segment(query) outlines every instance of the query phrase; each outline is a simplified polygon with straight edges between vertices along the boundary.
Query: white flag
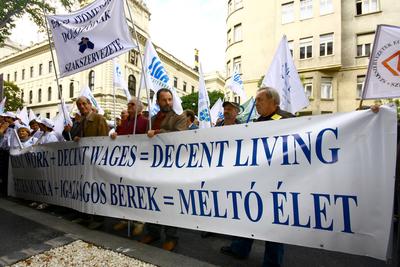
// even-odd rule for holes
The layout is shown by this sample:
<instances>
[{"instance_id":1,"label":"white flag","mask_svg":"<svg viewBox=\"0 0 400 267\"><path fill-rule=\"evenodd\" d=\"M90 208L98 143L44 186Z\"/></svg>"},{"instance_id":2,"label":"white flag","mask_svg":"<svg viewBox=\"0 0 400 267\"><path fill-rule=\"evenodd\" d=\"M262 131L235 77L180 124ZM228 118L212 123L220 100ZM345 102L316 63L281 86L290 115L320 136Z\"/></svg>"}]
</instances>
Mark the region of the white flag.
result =
<instances>
[{"instance_id":1,"label":"white flag","mask_svg":"<svg viewBox=\"0 0 400 267\"><path fill-rule=\"evenodd\" d=\"M215 125L218 119L223 119L224 117L223 101L222 101L220 97L214 104L210 111L211 119L212 124Z\"/></svg>"},{"instance_id":2,"label":"white flag","mask_svg":"<svg viewBox=\"0 0 400 267\"><path fill-rule=\"evenodd\" d=\"M238 66L237 64L232 74L232 76L227 86L227 88L228 88L237 95L241 97L244 101L246 99L246 95L245 93L243 84L240 73L239 72Z\"/></svg>"},{"instance_id":3,"label":"white flag","mask_svg":"<svg viewBox=\"0 0 400 267\"><path fill-rule=\"evenodd\" d=\"M182 102L175 88L170 85L170 79L160 59L151 42L149 37L146 44L143 62L146 72L141 75L140 85L140 89L145 89L147 83L147 87L153 91L156 94L159 89L163 88L167 88L172 92L173 98L173 109L175 113L179 115L183 113L183 109L181 104Z\"/></svg>"},{"instance_id":4,"label":"white flag","mask_svg":"<svg viewBox=\"0 0 400 267\"><path fill-rule=\"evenodd\" d=\"M27 106L23 107L21 111L19 112L17 116L21 121L24 125L29 125L29 119L27 107L25 107Z\"/></svg>"},{"instance_id":5,"label":"white flag","mask_svg":"<svg viewBox=\"0 0 400 267\"><path fill-rule=\"evenodd\" d=\"M103 115L104 113L104 111L98 103L95 98L93 94L88 86L82 88L80 95L81 96L83 96L90 100L92 106L96 108L99 114Z\"/></svg>"},{"instance_id":6,"label":"white flag","mask_svg":"<svg viewBox=\"0 0 400 267\"><path fill-rule=\"evenodd\" d=\"M154 95L152 102L151 101L151 105L148 106L148 110L151 118L152 117L155 116L160 110L160 108L158 104L156 102L156 98Z\"/></svg>"},{"instance_id":7,"label":"white flag","mask_svg":"<svg viewBox=\"0 0 400 267\"><path fill-rule=\"evenodd\" d=\"M61 104L58 104L58 114L52 119L54 123L55 127L54 126L54 131L59 134L62 134L63 129L64 131L64 126L69 125L71 125L72 127L73 123L71 118L69 115L73 107L73 105L68 105L62 100ZM65 118L64 116L65 113Z\"/></svg>"},{"instance_id":8,"label":"white flag","mask_svg":"<svg viewBox=\"0 0 400 267\"><path fill-rule=\"evenodd\" d=\"M253 122L253 120L257 118L259 115L256 110L255 105L255 101L253 97L252 97L240 106L241 110L241 111L239 115L238 114L237 119L243 123L248 123Z\"/></svg>"},{"instance_id":9,"label":"white flag","mask_svg":"<svg viewBox=\"0 0 400 267\"><path fill-rule=\"evenodd\" d=\"M365 82L363 94L362 99L386 98L391 98L400 97L400 27L387 25L378 25L375 37L372 54L370 58L368 70Z\"/></svg>"},{"instance_id":10,"label":"white flag","mask_svg":"<svg viewBox=\"0 0 400 267\"><path fill-rule=\"evenodd\" d=\"M5 112L5 108L6 98L5 96L0 103L0 114Z\"/></svg>"},{"instance_id":11,"label":"white flag","mask_svg":"<svg viewBox=\"0 0 400 267\"><path fill-rule=\"evenodd\" d=\"M75 12L65 15L48 15L47 18L52 34L59 66L60 77L64 77L88 69L113 58L125 52L137 47L132 41L126 21L124 9L124 1L97 0L85 7Z\"/></svg>"},{"instance_id":12,"label":"white flag","mask_svg":"<svg viewBox=\"0 0 400 267\"><path fill-rule=\"evenodd\" d=\"M30 109L29 112L29 117L28 115L29 119L29 122L33 120L37 120L37 118L32 109Z\"/></svg>"},{"instance_id":13,"label":"white flag","mask_svg":"<svg viewBox=\"0 0 400 267\"><path fill-rule=\"evenodd\" d=\"M210 128L211 126L210 109L209 111L210 102L206 88L205 82L202 70L201 64L200 63L199 78L199 82L198 103L198 112L199 128Z\"/></svg>"},{"instance_id":14,"label":"white flag","mask_svg":"<svg viewBox=\"0 0 400 267\"><path fill-rule=\"evenodd\" d=\"M113 77L113 86L116 87L123 89L124 92L127 98L128 102L131 100L131 96L129 91L127 82L125 81L122 74L122 70L120 65L116 58L114 58L113 61L114 70Z\"/></svg>"},{"instance_id":15,"label":"white flag","mask_svg":"<svg viewBox=\"0 0 400 267\"><path fill-rule=\"evenodd\" d=\"M263 86L267 86L272 87L279 92L281 101L280 108L293 114L298 111L309 105L308 99L306 95L293 61L287 42L286 36L283 36L272 62L262 82Z\"/></svg>"}]
</instances>

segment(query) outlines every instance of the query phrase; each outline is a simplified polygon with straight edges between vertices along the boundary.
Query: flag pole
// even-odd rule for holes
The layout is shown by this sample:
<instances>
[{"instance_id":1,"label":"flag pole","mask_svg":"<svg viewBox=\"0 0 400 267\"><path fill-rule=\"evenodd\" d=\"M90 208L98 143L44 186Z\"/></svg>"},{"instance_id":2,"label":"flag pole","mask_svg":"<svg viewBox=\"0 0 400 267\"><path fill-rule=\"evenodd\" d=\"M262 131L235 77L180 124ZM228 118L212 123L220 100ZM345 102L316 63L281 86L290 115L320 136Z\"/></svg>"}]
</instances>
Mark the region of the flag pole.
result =
<instances>
[{"instance_id":1,"label":"flag pole","mask_svg":"<svg viewBox=\"0 0 400 267\"><path fill-rule=\"evenodd\" d=\"M64 119L64 127L67 120L66 121L66 116L63 104L64 103L62 93L60 89L59 79L58 76L55 62L54 55L51 44L50 37L50 33L47 19L45 10L44 8L42 9L45 17L45 24L48 40L49 48L51 53L52 63L56 79L57 89L60 100L62 107L62 111ZM68 134L71 141L72 139L70 132L68 132ZM45 1L43 0L43 4L45 4Z\"/></svg>"},{"instance_id":2,"label":"flag pole","mask_svg":"<svg viewBox=\"0 0 400 267\"><path fill-rule=\"evenodd\" d=\"M132 25L132 27L136 41L137 46L138 48L139 56L141 64L142 72L142 76L147 75L144 64L143 63L143 59L141 51L137 33L135 26L134 20L133 19L128 1L129 0L126 0L127 8L128 6L128 11ZM149 90L147 82L146 76L144 76L144 81L146 92L148 107L151 112L151 104ZM137 125L137 121L138 111L139 106L135 103L136 107L134 127L133 134L135 134ZM136 101L141 101L140 99L140 95L141 89L139 84L138 95ZM149 129L152 129L152 125L151 118L149 120Z\"/></svg>"},{"instance_id":3,"label":"flag pole","mask_svg":"<svg viewBox=\"0 0 400 267\"><path fill-rule=\"evenodd\" d=\"M251 118L251 116L254 110L255 106L255 100L251 101L253 102L252 105L250 112L246 121L246 123L250 123L249 122Z\"/></svg>"}]
</instances>

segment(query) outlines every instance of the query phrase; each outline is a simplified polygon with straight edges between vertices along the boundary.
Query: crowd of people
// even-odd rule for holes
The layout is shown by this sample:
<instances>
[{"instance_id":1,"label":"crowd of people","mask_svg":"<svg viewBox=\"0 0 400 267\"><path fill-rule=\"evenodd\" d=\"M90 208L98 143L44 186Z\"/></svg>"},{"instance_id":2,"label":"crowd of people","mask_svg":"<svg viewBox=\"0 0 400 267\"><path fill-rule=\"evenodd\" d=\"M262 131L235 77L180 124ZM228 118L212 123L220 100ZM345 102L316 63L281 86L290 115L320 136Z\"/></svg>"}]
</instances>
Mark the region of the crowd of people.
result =
<instances>
[{"instance_id":1,"label":"crowd of people","mask_svg":"<svg viewBox=\"0 0 400 267\"><path fill-rule=\"evenodd\" d=\"M54 131L54 123L49 119L35 119L29 122L29 125L24 125L13 112L6 112L0 115L0 165L5 166L8 159L7 151L11 148L25 148L33 145L64 141L73 141L78 142L81 138L99 136L108 136L115 141L120 135L145 134L150 138L163 133L197 129L196 117L193 111L187 110L180 115L176 114L173 109L173 93L168 89L161 89L157 92L156 97L160 110L156 115L151 118L151 129L147 114L143 109L143 104L134 97L127 103L127 109L122 111L119 120L115 129L110 130L104 117L96 112L88 98L81 96L76 101L76 106L79 111L73 119L73 124L65 126L62 136ZM255 101L255 107L259 115L255 122L287 119L295 116L290 113L279 108L280 100L279 93L272 88L265 87L258 89ZM148 244L160 239L162 230L166 238L163 244L163 249L173 251L178 241L178 229L175 227L146 223L144 228L145 234L141 237L141 242ZM248 257L254 240L246 238L236 237L230 244L221 248L221 253L237 258L243 259ZM263 266L282 266L284 247L281 243L265 241L265 248ZM224 118L216 123L215 127L222 127L241 123L237 118L241 108L238 103L226 101L223 104ZM101 227L104 219L99 216L88 216L89 223L88 228L93 229ZM142 232L144 223L134 222L134 233L138 234ZM128 222L122 221L114 227L121 229ZM206 237L211 233L203 233L202 237ZM3 173L1 178L4 182L6 178ZM88 215L79 214L84 217Z\"/></svg>"}]
</instances>

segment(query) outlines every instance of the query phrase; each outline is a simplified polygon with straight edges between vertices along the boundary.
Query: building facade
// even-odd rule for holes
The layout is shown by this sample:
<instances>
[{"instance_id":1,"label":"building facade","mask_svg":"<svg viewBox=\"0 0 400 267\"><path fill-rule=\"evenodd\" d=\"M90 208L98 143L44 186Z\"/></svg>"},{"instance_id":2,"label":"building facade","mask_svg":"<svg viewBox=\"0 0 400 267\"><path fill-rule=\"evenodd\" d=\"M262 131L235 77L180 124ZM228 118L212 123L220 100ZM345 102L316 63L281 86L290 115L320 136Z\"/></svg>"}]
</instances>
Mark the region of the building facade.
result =
<instances>
[{"instance_id":1,"label":"building facade","mask_svg":"<svg viewBox=\"0 0 400 267\"><path fill-rule=\"evenodd\" d=\"M0 58L0 73L4 74L4 79L16 83L22 90L22 97L26 106L34 111L34 113L43 117L52 118L57 115L58 110L57 106L60 102L61 97L68 103L72 103L79 95L82 87L89 86L97 101L104 110L114 111L113 64L111 60L90 69L59 79L59 85L57 85L51 54L47 40L23 49L16 47L11 51L4 51L4 56ZM153 44L177 92L181 96L198 91L198 72L155 44ZM141 67L140 57L137 51L133 50L128 53L119 56L118 60L123 70L122 72L131 94L137 96L140 81ZM143 1L129 0L129 8L135 21L135 27L141 52L144 53L144 46L149 35L149 29L150 13ZM122 109L126 109L127 100L123 90L116 89L116 114L119 114ZM215 84L213 80L209 90L222 90L221 84ZM132 33L132 22L126 5L125 8L128 24ZM142 101L146 103L146 94L143 90L140 94ZM224 82L222 76L219 81ZM60 90L62 96L58 95Z\"/></svg>"},{"instance_id":2,"label":"building facade","mask_svg":"<svg viewBox=\"0 0 400 267\"><path fill-rule=\"evenodd\" d=\"M396 0L290 0L268 1L242 0L227 0L227 38L226 61L227 81L236 65L241 71L242 77L247 95L255 95L259 81L266 72L271 62L282 36L286 34L293 58L306 92L310 100L310 106L303 110L300 114L320 114L355 110L359 104L363 85L371 52L376 28L378 24L400 25L400 21L397 15L400 11L400 1Z\"/></svg>"}]
</instances>

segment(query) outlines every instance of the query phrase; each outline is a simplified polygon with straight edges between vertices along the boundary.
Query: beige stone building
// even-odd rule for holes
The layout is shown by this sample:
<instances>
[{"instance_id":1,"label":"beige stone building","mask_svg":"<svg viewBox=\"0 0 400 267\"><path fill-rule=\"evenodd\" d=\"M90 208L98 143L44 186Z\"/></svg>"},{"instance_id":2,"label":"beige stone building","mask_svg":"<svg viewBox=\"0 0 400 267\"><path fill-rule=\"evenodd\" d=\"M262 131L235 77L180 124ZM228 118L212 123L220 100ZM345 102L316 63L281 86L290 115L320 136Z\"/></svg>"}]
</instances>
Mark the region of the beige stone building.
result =
<instances>
[{"instance_id":1,"label":"beige stone building","mask_svg":"<svg viewBox=\"0 0 400 267\"><path fill-rule=\"evenodd\" d=\"M301 114L316 114L354 110L359 104L362 86L366 74L376 28L378 24L400 25L398 15L400 11L400 1L396 0L284 0L266 1L244 0L227 0L227 33L226 68L228 81L235 65L239 65L242 73L242 77L247 95L254 95L257 88L257 84L269 66L282 36L286 35L292 52L294 61L307 93L310 99L310 106Z\"/></svg>"},{"instance_id":2,"label":"beige stone building","mask_svg":"<svg viewBox=\"0 0 400 267\"><path fill-rule=\"evenodd\" d=\"M60 103L50 49L47 40L23 49L17 45L12 43L0 49L1 53L0 62L0 73L3 73L5 80L15 82L22 90L22 97L26 105L33 110L35 114L50 118L54 117L58 112L57 104ZM102 64L76 74L59 79L62 96L67 103L71 103L79 94L82 87L89 86L102 108L110 111L114 111L113 96L113 64L111 60ZM198 91L198 72L155 44L154 45L156 50L167 71L173 85L181 96ZM138 52L133 50L118 57L119 62L123 70L123 74L132 95L137 95L140 81L141 65ZM130 0L130 7L135 23L141 52L144 53L144 46L149 34L150 12L143 1ZM221 75L215 80L215 74L205 81L209 90L222 90L224 85L224 79ZM126 107L127 100L122 90L116 90L116 114ZM132 23L129 18L127 6L126 9L128 24L132 30ZM146 92L141 92L142 101L146 102Z\"/></svg>"}]
</instances>

